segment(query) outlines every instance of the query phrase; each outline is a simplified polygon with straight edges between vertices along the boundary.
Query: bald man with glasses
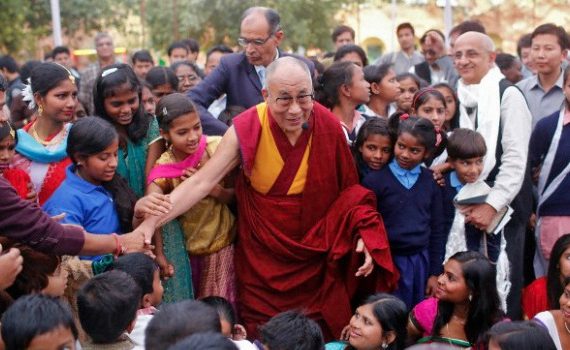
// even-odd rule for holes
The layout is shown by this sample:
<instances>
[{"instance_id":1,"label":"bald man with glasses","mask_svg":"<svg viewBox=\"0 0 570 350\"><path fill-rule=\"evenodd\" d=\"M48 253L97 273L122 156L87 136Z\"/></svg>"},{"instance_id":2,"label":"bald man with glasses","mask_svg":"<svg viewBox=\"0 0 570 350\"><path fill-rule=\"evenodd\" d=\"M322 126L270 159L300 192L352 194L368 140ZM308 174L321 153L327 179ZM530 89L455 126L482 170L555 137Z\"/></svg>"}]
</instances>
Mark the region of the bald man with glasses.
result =
<instances>
[{"instance_id":1,"label":"bald man with glasses","mask_svg":"<svg viewBox=\"0 0 570 350\"><path fill-rule=\"evenodd\" d=\"M227 95L227 106L241 106L247 109L263 102L262 90L265 85L266 67L277 58L291 55L280 51L278 47L284 38L284 33L280 25L280 16L274 9L260 7L252 7L245 11L241 18L240 33L238 44L243 48L242 52L226 55L221 59L220 63L213 72L206 77L202 82L188 93L189 97L197 104L207 109L214 101L224 94ZM309 67L312 73L315 66L309 60L301 58Z\"/></svg>"}]
</instances>

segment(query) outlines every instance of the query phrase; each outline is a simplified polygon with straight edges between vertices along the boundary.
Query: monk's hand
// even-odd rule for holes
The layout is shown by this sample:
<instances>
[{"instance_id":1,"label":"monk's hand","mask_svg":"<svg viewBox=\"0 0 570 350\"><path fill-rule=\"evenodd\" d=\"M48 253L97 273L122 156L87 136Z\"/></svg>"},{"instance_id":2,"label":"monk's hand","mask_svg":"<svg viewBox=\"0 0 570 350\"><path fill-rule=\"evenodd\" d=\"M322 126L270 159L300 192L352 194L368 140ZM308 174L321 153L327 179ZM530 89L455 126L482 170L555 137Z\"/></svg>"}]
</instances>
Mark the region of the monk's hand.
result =
<instances>
[{"instance_id":1,"label":"monk's hand","mask_svg":"<svg viewBox=\"0 0 570 350\"><path fill-rule=\"evenodd\" d=\"M467 206L464 213L465 217L465 222L471 224L480 230L486 230L489 226L492 220L497 212L492 206L486 203L482 203L484 204L479 204Z\"/></svg>"},{"instance_id":2,"label":"monk's hand","mask_svg":"<svg viewBox=\"0 0 570 350\"><path fill-rule=\"evenodd\" d=\"M172 208L172 204L168 195L166 195L159 193L150 193L137 201L135 205L134 212L135 217L139 219L145 218L147 215L160 216L167 214Z\"/></svg>"},{"instance_id":3,"label":"monk's hand","mask_svg":"<svg viewBox=\"0 0 570 350\"><path fill-rule=\"evenodd\" d=\"M361 267L359 267L355 275L357 277L362 276L367 277L373 270L374 266L372 257L365 246L364 242L363 241L361 237L357 242L355 251L358 253L364 253L365 258L364 263Z\"/></svg>"}]
</instances>

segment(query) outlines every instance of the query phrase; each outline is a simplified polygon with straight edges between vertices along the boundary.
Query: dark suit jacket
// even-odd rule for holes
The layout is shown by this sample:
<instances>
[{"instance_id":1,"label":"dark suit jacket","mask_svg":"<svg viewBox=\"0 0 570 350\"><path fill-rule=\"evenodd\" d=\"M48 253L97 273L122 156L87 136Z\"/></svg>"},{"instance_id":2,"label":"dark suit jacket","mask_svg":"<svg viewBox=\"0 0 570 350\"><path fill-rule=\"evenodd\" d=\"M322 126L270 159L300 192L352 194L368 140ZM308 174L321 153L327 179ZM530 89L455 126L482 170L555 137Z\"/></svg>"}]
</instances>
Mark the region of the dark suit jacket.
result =
<instances>
[{"instance_id":1,"label":"dark suit jacket","mask_svg":"<svg viewBox=\"0 0 570 350\"><path fill-rule=\"evenodd\" d=\"M249 63L244 53L236 53L223 56L218 67L199 84L188 93L189 97L197 104L207 109L212 102L225 93L227 96L227 106L241 106L247 109L264 101L261 92L262 86L254 66ZM312 62L304 58L295 55L279 52L279 57L289 56L293 56L301 59L308 65L311 72L314 72L314 66Z\"/></svg>"}]
</instances>

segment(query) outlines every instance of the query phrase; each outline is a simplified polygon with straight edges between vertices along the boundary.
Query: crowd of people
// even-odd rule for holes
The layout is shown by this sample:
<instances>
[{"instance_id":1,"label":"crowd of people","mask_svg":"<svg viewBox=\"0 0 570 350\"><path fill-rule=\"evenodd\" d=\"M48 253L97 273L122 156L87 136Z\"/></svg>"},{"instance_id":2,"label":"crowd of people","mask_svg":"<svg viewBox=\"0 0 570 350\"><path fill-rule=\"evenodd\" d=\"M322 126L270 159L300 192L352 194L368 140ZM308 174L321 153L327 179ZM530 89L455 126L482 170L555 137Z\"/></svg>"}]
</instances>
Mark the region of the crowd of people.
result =
<instances>
[{"instance_id":1,"label":"crowd of people","mask_svg":"<svg viewBox=\"0 0 570 350\"><path fill-rule=\"evenodd\" d=\"M570 100L569 36L561 25L543 23L518 41L517 57L497 51L481 22L459 22L446 37L439 29L429 29L418 40L412 23L401 23L396 31L400 48L370 63L364 50L355 43L355 30L342 24L331 33L336 52L309 58L281 51L280 45L286 34L276 10L254 6L242 14L237 52L222 44L211 47L202 68L197 62L200 44L192 39L173 42L168 49L169 67L157 66L149 50L132 52L130 65L116 61L112 37L105 32L95 35L97 61L79 73L73 66L68 47L56 47L45 61L29 61L20 66L10 55L0 56L0 349L259 349L264 350L371 349L570 349L570 196Z\"/></svg>"}]
</instances>

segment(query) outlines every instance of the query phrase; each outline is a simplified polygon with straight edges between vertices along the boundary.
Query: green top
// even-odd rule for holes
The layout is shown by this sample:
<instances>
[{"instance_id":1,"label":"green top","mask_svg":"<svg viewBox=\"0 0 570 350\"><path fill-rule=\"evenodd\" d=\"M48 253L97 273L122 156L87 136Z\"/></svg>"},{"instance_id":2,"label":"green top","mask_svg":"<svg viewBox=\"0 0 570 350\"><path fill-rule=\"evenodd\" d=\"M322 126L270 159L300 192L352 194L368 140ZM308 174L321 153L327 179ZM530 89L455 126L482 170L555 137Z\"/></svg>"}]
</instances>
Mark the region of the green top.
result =
<instances>
[{"instance_id":1,"label":"green top","mask_svg":"<svg viewBox=\"0 0 570 350\"><path fill-rule=\"evenodd\" d=\"M450 338L438 336L427 336L418 340L417 344L430 343L440 343L447 344L460 347L467 348L471 347L472 345L471 343L465 340Z\"/></svg>"}]
</instances>

